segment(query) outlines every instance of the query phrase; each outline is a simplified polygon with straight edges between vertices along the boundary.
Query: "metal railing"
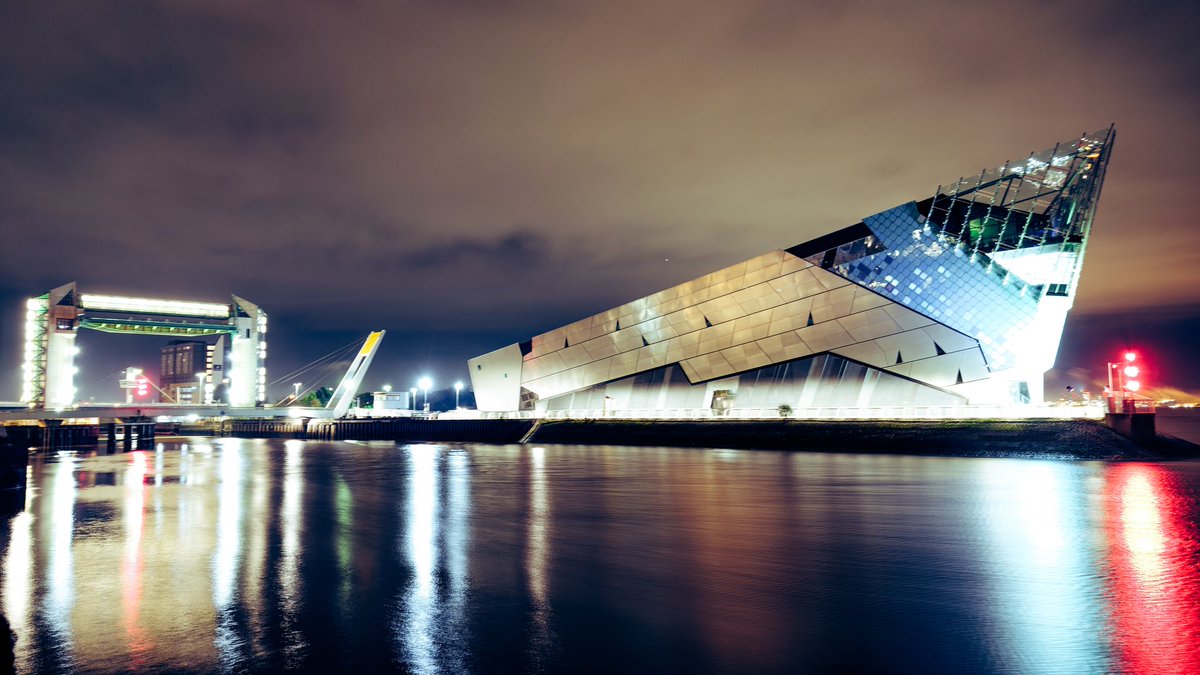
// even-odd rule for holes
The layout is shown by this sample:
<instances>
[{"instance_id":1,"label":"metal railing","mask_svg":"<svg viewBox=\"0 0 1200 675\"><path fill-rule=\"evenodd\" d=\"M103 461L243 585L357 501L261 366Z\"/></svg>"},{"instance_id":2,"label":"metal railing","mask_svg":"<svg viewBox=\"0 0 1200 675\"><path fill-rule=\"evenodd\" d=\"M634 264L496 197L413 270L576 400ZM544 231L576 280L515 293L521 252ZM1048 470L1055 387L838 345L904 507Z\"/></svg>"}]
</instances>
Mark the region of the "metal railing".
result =
<instances>
[{"instance_id":1,"label":"metal railing","mask_svg":"<svg viewBox=\"0 0 1200 675\"><path fill-rule=\"evenodd\" d=\"M722 414L710 409L647 409L486 412L461 410L442 414L442 418L475 419L610 419L641 420L751 419L830 419L853 420L876 419L913 420L964 419L1098 419L1103 417L1104 408L1100 406L959 405L955 406L812 407L795 407L789 415L781 415L777 408L734 408Z\"/></svg>"},{"instance_id":2,"label":"metal railing","mask_svg":"<svg viewBox=\"0 0 1200 675\"><path fill-rule=\"evenodd\" d=\"M1106 412L1111 413L1144 414L1152 414L1156 412L1156 406L1154 401L1147 398L1136 398L1133 396L1111 396L1106 398Z\"/></svg>"}]
</instances>

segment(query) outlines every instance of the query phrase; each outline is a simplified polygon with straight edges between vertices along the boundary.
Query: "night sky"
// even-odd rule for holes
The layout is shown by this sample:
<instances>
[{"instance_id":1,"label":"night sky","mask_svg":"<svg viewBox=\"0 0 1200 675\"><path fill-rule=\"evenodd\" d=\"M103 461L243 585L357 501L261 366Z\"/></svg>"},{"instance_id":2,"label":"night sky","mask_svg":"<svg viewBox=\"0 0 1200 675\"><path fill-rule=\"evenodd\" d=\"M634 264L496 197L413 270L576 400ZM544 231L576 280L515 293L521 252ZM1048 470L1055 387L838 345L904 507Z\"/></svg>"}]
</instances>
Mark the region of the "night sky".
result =
<instances>
[{"instance_id":1,"label":"night sky","mask_svg":"<svg viewBox=\"0 0 1200 675\"><path fill-rule=\"evenodd\" d=\"M428 371L440 386L467 375L465 359L759 254L799 243L900 203L930 195L938 185L1116 122L1118 137L1057 371L1046 390L1101 377L1106 357L1128 342L1148 354L1148 384L1200 392L1200 359L1191 353L1200 326L1200 50L1200 3L1057 2L953 3L756 2L237 2L178 0L88 3L6 2L0 8L0 306L9 321L0 338L0 400L17 398L22 299L74 280L86 291L216 301L235 293L262 305L271 315L270 379L378 328L390 331L363 388L388 382L403 388ZM80 338L83 397L118 398L113 372L128 364L157 368L157 348L167 340L86 333Z\"/></svg>"}]
</instances>

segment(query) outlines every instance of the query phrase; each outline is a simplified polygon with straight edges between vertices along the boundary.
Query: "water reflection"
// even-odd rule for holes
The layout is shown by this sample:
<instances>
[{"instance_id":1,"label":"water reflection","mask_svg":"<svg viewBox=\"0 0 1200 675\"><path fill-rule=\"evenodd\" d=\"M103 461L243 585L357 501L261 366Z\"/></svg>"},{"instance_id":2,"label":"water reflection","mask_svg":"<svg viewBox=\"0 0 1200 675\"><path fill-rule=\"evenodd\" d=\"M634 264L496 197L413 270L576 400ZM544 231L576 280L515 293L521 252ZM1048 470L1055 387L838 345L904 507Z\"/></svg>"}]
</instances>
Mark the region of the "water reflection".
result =
<instances>
[{"instance_id":1,"label":"water reflection","mask_svg":"<svg viewBox=\"0 0 1200 675\"><path fill-rule=\"evenodd\" d=\"M37 455L31 467L26 511L0 522L0 604L19 637L16 662L23 672L143 670L315 670L449 672L537 671L750 672L886 670L1064 672L1200 672L1195 646L1200 636L1200 464L1104 464L569 446L526 447L360 444L220 439L111 456Z\"/></svg>"},{"instance_id":2,"label":"water reflection","mask_svg":"<svg viewBox=\"0 0 1200 675\"><path fill-rule=\"evenodd\" d=\"M405 602L405 613L397 628L404 658L418 674L438 672L433 631L434 625L436 580L435 576L437 523L437 446L413 445L408 447L410 464L406 529L408 533L406 550L413 575Z\"/></svg>"},{"instance_id":3,"label":"water reflection","mask_svg":"<svg viewBox=\"0 0 1200 675\"><path fill-rule=\"evenodd\" d=\"M1106 528L1109 538L1113 583L1113 613L1116 651L1122 670L1132 673L1200 673L1200 585L1196 579L1200 553L1196 535L1196 504L1173 492L1172 480L1166 469L1156 465L1129 464L1111 467L1106 486Z\"/></svg>"},{"instance_id":4,"label":"water reflection","mask_svg":"<svg viewBox=\"0 0 1200 675\"><path fill-rule=\"evenodd\" d=\"M304 442L296 440L289 440L285 442L282 494L279 522L281 533L281 553L278 569L281 622L285 663L290 667L298 667L300 652L305 645L297 625L302 591L299 569L301 547L300 542L302 519L301 503L304 483L303 460L302 455Z\"/></svg>"},{"instance_id":5,"label":"water reflection","mask_svg":"<svg viewBox=\"0 0 1200 675\"><path fill-rule=\"evenodd\" d=\"M144 482L147 472L146 454L143 450L128 454L129 463L124 476L125 545L121 563L120 577L122 588L123 623L126 633L131 665L135 668L145 667L144 657L153 648L141 623L141 606L144 560L141 549L145 515L145 490Z\"/></svg>"},{"instance_id":6,"label":"water reflection","mask_svg":"<svg viewBox=\"0 0 1200 675\"><path fill-rule=\"evenodd\" d=\"M3 561L3 610L13 632L17 636L31 636L31 605L34 586L33 571L33 555L32 516L34 490L30 489L27 493L24 511L18 514L9 521L9 535ZM18 672L32 672L28 649L17 649L15 666Z\"/></svg>"},{"instance_id":7,"label":"water reflection","mask_svg":"<svg viewBox=\"0 0 1200 675\"><path fill-rule=\"evenodd\" d=\"M1008 669L1023 672L1101 672L1110 670L1104 643L1096 638L1106 632L1104 597L1100 579L1093 573L1099 563L1091 547L1085 486L1096 465L1018 460L1001 460L978 465L982 506L978 520L988 542L986 559L989 601L995 619L989 622L997 661Z\"/></svg>"},{"instance_id":8,"label":"water reflection","mask_svg":"<svg viewBox=\"0 0 1200 675\"><path fill-rule=\"evenodd\" d=\"M529 509L525 563L530 597L533 608L533 635L530 643L531 659L536 669L543 669L551 656L554 642L551 626L551 608L547 586L549 510L547 499L547 486L545 466L545 448L533 447L529 453L530 466L529 481Z\"/></svg>"},{"instance_id":9,"label":"water reflection","mask_svg":"<svg viewBox=\"0 0 1200 675\"><path fill-rule=\"evenodd\" d=\"M242 641L237 631L236 614L238 608L234 604L236 575L242 544L240 529L242 507L243 447L234 439L221 439L219 458L219 492L215 550L212 557L212 601L216 611L216 635L214 641L223 668L234 669L242 657Z\"/></svg>"},{"instance_id":10,"label":"water reflection","mask_svg":"<svg viewBox=\"0 0 1200 675\"><path fill-rule=\"evenodd\" d=\"M58 666L66 668L71 667L71 646L74 632L71 620L71 612L74 600L73 553L74 512L76 493L74 474L76 459L72 454L60 453L59 462L55 465L50 483L49 500L51 510L48 522L49 530L47 534L49 563L46 571L48 588L44 600L43 616L56 641L64 647L58 654Z\"/></svg>"},{"instance_id":11,"label":"water reflection","mask_svg":"<svg viewBox=\"0 0 1200 675\"><path fill-rule=\"evenodd\" d=\"M466 604L469 590L469 569L468 548L471 534L470 465L470 454L462 449L449 452L446 459L447 484L445 523L445 555L448 580L446 596L444 602L444 619L439 630L443 642L448 648L443 650L441 660L444 670L455 673L468 671L465 646L469 637L468 617Z\"/></svg>"}]
</instances>

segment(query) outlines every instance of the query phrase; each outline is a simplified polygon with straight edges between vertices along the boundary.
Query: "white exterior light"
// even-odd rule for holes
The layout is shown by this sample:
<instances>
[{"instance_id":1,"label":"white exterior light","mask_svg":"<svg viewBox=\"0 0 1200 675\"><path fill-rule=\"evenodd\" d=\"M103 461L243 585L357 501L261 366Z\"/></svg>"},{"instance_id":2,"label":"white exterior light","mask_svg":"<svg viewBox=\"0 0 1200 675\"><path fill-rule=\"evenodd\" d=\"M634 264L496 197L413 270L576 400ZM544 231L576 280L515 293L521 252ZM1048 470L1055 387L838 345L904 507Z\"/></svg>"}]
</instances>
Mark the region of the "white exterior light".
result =
<instances>
[{"instance_id":1,"label":"white exterior light","mask_svg":"<svg viewBox=\"0 0 1200 675\"><path fill-rule=\"evenodd\" d=\"M230 314L229 306L224 304L113 296L86 294L81 294L82 308L91 310L191 316L214 318L228 318Z\"/></svg>"}]
</instances>

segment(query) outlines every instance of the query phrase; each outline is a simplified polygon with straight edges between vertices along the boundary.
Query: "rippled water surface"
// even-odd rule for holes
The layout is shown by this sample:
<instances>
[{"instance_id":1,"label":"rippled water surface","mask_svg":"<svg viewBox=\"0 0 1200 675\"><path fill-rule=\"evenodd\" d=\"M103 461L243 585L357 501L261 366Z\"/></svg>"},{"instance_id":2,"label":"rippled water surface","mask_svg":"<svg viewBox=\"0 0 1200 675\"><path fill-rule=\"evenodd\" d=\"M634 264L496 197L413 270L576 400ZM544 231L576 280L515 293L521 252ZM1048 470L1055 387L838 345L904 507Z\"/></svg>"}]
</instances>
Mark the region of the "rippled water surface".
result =
<instances>
[{"instance_id":1,"label":"rippled water surface","mask_svg":"<svg viewBox=\"0 0 1200 675\"><path fill-rule=\"evenodd\" d=\"M22 671L189 670L401 670L424 673L543 671L570 672L1200 672L1200 463L1099 463L587 446L448 446L191 439L150 451L108 456L62 453L36 458L25 510L0 522L2 609L17 635L17 665Z\"/></svg>"}]
</instances>

